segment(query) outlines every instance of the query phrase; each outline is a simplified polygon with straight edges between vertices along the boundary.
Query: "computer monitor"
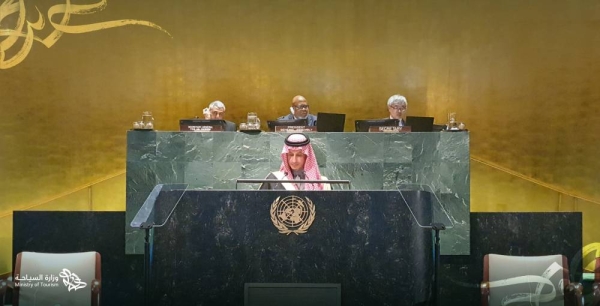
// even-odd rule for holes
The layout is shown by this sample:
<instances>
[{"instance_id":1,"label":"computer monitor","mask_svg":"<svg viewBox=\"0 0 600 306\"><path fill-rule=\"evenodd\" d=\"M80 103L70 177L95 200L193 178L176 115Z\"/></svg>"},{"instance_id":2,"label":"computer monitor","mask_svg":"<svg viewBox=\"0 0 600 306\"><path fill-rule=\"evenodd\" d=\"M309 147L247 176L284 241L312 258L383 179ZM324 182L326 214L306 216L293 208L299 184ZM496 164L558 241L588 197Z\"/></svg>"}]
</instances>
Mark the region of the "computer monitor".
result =
<instances>
[{"instance_id":1,"label":"computer monitor","mask_svg":"<svg viewBox=\"0 0 600 306\"><path fill-rule=\"evenodd\" d=\"M320 113L320 111L317 115L318 120L317 121L317 132L343 132L345 123L345 114L327 113Z\"/></svg>"},{"instance_id":2,"label":"computer monitor","mask_svg":"<svg viewBox=\"0 0 600 306\"><path fill-rule=\"evenodd\" d=\"M397 119L374 119L370 120L356 120L355 123L355 131L358 132L369 132L369 128L371 127L384 126L399 126L399 120Z\"/></svg>"},{"instance_id":3,"label":"computer monitor","mask_svg":"<svg viewBox=\"0 0 600 306\"><path fill-rule=\"evenodd\" d=\"M196 132L201 131L225 131L226 123L224 120L195 119L180 119L180 131L192 131Z\"/></svg>"},{"instance_id":4,"label":"computer monitor","mask_svg":"<svg viewBox=\"0 0 600 306\"><path fill-rule=\"evenodd\" d=\"M407 116L406 119L406 125L411 127L411 132L431 132L433 131L433 127L434 117L425 117L411 116Z\"/></svg>"},{"instance_id":5,"label":"computer monitor","mask_svg":"<svg viewBox=\"0 0 600 306\"><path fill-rule=\"evenodd\" d=\"M309 120L305 119L297 119L285 120L281 120L267 121L267 123L268 127L271 132L275 131L275 127L278 126L285 126L283 127L292 126L307 126Z\"/></svg>"}]
</instances>

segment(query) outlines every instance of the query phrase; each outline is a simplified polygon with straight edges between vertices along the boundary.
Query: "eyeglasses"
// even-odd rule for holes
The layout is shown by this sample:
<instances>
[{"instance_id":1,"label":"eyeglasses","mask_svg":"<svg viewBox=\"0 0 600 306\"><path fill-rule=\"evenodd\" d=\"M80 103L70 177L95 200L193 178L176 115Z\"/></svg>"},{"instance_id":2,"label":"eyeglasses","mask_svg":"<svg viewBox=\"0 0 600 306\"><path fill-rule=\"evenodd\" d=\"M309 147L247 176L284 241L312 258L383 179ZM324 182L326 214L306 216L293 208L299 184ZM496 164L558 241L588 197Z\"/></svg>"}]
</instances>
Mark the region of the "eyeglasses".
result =
<instances>
[{"instance_id":1,"label":"eyeglasses","mask_svg":"<svg viewBox=\"0 0 600 306\"><path fill-rule=\"evenodd\" d=\"M406 106L394 105L390 106L390 108L391 108L398 111L404 111L408 108Z\"/></svg>"},{"instance_id":2,"label":"eyeglasses","mask_svg":"<svg viewBox=\"0 0 600 306\"><path fill-rule=\"evenodd\" d=\"M309 107L309 105L308 104L304 104L304 105L295 106L294 108L296 109L303 110L308 109Z\"/></svg>"}]
</instances>

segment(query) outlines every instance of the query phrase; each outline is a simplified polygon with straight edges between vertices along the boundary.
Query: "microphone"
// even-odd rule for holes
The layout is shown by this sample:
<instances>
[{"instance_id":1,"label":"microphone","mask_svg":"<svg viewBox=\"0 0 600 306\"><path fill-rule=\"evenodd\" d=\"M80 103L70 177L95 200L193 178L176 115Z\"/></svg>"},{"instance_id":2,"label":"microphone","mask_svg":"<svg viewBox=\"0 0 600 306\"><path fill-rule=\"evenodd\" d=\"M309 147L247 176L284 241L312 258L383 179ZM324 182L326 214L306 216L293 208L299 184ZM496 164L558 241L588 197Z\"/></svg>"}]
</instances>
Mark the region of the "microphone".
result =
<instances>
[{"instance_id":1,"label":"microphone","mask_svg":"<svg viewBox=\"0 0 600 306\"><path fill-rule=\"evenodd\" d=\"M239 184L252 184L275 183L291 183L314 184L328 184L332 185L339 184L351 185L350 180L300 180L302 181L296 180L290 180L268 179L236 179L236 191Z\"/></svg>"}]
</instances>

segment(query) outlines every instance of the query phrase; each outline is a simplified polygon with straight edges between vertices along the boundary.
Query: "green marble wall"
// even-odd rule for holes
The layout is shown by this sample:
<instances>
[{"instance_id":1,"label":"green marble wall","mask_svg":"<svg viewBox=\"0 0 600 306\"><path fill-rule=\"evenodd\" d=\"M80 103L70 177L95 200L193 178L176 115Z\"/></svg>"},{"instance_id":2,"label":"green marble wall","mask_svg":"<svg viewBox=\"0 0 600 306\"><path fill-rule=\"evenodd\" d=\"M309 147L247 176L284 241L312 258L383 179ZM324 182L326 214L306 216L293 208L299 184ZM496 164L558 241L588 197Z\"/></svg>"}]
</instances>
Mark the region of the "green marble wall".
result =
<instances>
[{"instance_id":1,"label":"green marble wall","mask_svg":"<svg viewBox=\"0 0 600 306\"><path fill-rule=\"evenodd\" d=\"M469 133L404 133L398 134L376 133L311 133L310 136L322 174L332 179L349 179L354 190L371 190L394 189L397 184L421 184L430 186L435 191L455 223L454 227L442 233L442 254L455 255L469 255L469 214L470 208ZM232 132L219 132L209 133L129 131L127 139L127 180L126 193L127 199L126 250L128 254L143 254L143 234L130 228L129 224L154 186L160 183L187 183L193 189L235 189L235 180L239 178L265 178L270 171L278 170L281 163L280 153L286 134L274 133L249 134ZM258 185L240 185L238 189L257 189Z\"/></svg>"}]
</instances>

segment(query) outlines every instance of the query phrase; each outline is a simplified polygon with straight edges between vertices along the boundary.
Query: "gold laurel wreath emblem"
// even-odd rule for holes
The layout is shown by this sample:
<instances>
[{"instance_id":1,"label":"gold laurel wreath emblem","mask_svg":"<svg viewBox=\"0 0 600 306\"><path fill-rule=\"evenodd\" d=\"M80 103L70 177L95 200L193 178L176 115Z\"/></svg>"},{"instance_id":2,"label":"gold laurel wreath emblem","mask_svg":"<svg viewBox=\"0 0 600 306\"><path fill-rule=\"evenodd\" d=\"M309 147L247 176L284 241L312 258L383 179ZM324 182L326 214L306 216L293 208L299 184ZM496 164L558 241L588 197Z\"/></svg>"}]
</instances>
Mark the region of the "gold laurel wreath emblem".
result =
<instances>
[{"instance_id":1,"label":"gold laurel wreath emblem","mask_svg":"<svg viewBox=\"0 0 600 306\"><path fill-rule=\"evenodd\" d=\"M279 202L280 197L277 197L271 205L270 212L271 220L274 225L279 231L279 233L289 235L291 232L297 235L301 234L306 233L308 229L312 224L315 218L316 211L313 202L307 197L305 197L307 206L309 211L309 215L307 219L296 229L290 228L278 219L276 214L280 201ZM301 201L303 199L299 198Z\"/></svg>"}]
</instances>

